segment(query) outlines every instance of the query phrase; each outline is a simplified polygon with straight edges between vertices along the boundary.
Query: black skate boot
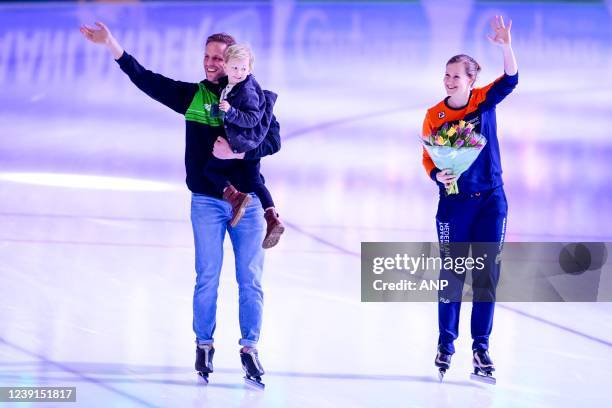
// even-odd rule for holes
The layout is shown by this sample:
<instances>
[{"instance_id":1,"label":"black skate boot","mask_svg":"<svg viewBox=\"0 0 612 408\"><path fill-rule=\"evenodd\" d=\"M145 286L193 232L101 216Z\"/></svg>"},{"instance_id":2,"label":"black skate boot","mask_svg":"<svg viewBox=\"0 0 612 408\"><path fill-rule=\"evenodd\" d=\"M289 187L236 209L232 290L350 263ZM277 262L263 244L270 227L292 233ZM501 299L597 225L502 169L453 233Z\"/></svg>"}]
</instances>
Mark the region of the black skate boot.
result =
<instances>
[{"instance_id":1,"label":"black skate boot","mask_svg":"<svg viewBox=\"0 0 612 408\"><path fill-rule=\"evenodd\" d=\"M262 390L265 388L265 384L263 384L261 380L261 376L265 373L263 367L259 361L258 356L258 351L254 348L244 348L240 350L242 366L245 372L245 383L257 389Z\"/></svg>"},{"instance_id":2,"label":"black skate boot","mask_svg":"<svg viewBox=\"0 0 612 408\"><path fill-rule=\"evenodd\" d=\"M492 372L495 371L494 365L489 355L488 351L484 350L474 350L473 359L474 372L471 376L471 379L483 382L490 384L496 384L496 379L492 376Z\"/></svg>"},{"instance_id":3,"label":"black skate boot","mask_svg":"<svg viewBox=\"0 0 612 408\"><path fill-rule=\"evenodd\" d=\"M196 357L195 368L199 377L204 384L209 384L208 375L213 372L213 358L215 349L212 345L206 344L204 345L197 345L196 350Z\"/></svg>"},{"instance_id":4,"label":"black skate boot","mask_svg":"<svg viewBox=\"0 0 612 408\"><path fill-rule=\"evenodd\" d=\"M443 379L446 372L450 367L451 359L452 355L448 354L445 353L439 350L438 350L435 361L435 366L439 368L439 380L441 383Z\"/></svg>"}]
</instances>

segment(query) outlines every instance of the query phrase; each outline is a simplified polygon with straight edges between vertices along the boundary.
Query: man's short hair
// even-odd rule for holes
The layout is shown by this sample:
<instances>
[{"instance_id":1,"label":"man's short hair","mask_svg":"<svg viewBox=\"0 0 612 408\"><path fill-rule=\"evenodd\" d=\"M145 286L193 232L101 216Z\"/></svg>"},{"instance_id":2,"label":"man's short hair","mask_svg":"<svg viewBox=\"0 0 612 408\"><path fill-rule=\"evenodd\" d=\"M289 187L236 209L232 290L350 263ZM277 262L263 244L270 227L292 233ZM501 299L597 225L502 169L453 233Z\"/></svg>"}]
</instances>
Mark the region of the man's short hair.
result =
<instances>
[{"instance_id":1,"label":"man's short hair","mask_svg":"<svg viewBox=\"0 0 612 408\"><path fill-rule=\"evenodd\" d=\"M228 47L233 45L237 43L233 36L230 35L226 33L222 32L223 33L216 33L209 36L206 41L205 45L207 45L212 42L217 42L222 43L228 46Z\"/></svg>"},{"instance_id":2,"label":"man's short hair","mask_svg":"<svg viewBox=\"0 0 612 408\"><path fill-rule=\"evenodd\" d=\"M224 60L226 63L231 59L248 59L249 63L249 70L252 71L254 66L254 62L255 58L251 50L247 45L241 44L237 44L229 46L225 49L224 54Z\"/></svg>"}]
</instances>

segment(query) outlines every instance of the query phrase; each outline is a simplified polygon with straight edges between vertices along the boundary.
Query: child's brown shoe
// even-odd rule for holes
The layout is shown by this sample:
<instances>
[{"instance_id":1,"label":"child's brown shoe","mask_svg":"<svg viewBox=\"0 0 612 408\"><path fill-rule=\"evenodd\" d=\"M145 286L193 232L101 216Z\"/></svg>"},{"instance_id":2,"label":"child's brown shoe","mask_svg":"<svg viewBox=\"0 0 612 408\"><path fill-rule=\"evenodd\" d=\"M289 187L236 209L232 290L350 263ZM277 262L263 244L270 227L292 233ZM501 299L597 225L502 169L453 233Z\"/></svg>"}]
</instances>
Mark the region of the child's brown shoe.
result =
<instances>
[{"instance_id":1,"label":"child's brown shoe","mask_svg":"<svg viewBox=\"0 0 612 408\"><path fill-rule=\"evenodd\" d=\"M277 213L274 208L270 208L265 211L264 215L267 225L266 235L263 241L262 246L265 250L273 247L279 242L280 237L283 233L285 229L284 225L280 220Z\"/></svg>"},{"instance_id":2,"label":"child's brown shoe","mask_svg":"<svg viewBox=\"0 0 612 408\"><path fill-rule=\"evenodd\" d=\"M242 217L244 215L246 207L252 199L249 194L242 193L230 184L223 192L223 199L228 202L229 202L232 207L232 217L229 224L233 227L235 227Z\"/></svg>"}]
</instances>

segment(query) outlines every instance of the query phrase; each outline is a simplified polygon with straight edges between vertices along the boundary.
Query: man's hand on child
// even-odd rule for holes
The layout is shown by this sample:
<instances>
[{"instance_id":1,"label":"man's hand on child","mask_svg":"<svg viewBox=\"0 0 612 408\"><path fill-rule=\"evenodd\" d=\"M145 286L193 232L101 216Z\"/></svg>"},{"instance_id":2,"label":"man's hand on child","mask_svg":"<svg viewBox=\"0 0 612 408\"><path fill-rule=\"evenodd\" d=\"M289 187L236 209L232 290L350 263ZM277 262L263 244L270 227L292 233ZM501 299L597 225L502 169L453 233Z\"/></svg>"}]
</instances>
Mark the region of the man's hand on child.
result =
<instances>
[{"instance_id":1,"label":"man's hand on child","mask_svg":"<svg viewBox=\"0 0 612 408\"><path fill-rule=\"evenodd\" d=\"M225 160L228 159L243 159L246 153L234 153L231 148L227 140L221 137L218 137L215 142L213 146L213 156L219 159Z\"/></svg>"},{"instance_id":2,"label":"man's hand on child","mask_svg":"<svg viewBox=\"0 0 612 408\"><path fill-rule=\"evenodd\" d=\"M227 112L231 107L231 105L225 100L223 100L223 101L219 103L219 109L225 112Z\"/></svg>"}]
</instances>

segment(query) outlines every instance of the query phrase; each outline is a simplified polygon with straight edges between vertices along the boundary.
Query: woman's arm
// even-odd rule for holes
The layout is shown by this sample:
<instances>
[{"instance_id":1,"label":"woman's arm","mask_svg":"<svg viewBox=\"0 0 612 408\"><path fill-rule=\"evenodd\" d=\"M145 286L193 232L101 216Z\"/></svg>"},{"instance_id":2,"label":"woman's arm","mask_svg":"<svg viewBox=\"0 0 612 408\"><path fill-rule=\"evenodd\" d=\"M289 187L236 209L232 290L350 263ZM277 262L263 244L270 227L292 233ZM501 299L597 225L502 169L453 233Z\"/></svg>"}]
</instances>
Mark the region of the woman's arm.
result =
<instances>
[{"instance_id":1,"label":"woman's arm","mask_svg":"<svg viewBox=\"0 0 612 408\"><path fill-rule=\"evenodd\" d=\"M502 49L504 61L504 70L507 75L514 76L518 72L518 68L515 56L511 46L511 34L512 20L509 21L507 27L504 23L503 16L496 16L490 22L492 28L494 32L494 35L488 35L489 40L495 45L500 46Z\"/></svg>"},{"instance_id":2,"label":"woman's arm","mask_svg":"<svg viewBox=\"0 0 612 408\"><path fill-rule=\"evenodd\" d=\"M436 181L446 187L450 186L451 183L457 180L457 177L451 173L448 169L438 169L433 162L430 156L423 146L422 159L422 163L428 176L434 181ZM423 123L422 136L430 136L433 132L433 128L427 114Z\"/></svg>"},{"instance_id":3,"label":"woman's arm","mask_svg":"<svg viewBox=\"0 0 612 408\"><path fill-rule=\"evenodd\" d=\"M516 60L511 45L511 37L510 32L513 21L509 21L507 28L501 16L495 16L491 21L491 26L495 34L493 35L488 35L489 40L495 45L501 47L504 60L504 69L505 73L490 84L480 89L482 98L479 106L483 109L488 109L500 103L508 95L514 90L518 83L518 69Z\"/></svg>"}]
</instances>

